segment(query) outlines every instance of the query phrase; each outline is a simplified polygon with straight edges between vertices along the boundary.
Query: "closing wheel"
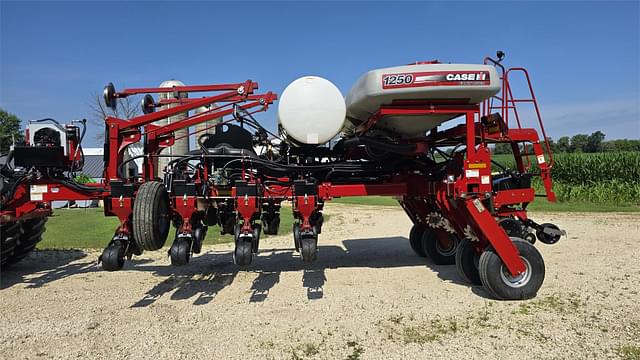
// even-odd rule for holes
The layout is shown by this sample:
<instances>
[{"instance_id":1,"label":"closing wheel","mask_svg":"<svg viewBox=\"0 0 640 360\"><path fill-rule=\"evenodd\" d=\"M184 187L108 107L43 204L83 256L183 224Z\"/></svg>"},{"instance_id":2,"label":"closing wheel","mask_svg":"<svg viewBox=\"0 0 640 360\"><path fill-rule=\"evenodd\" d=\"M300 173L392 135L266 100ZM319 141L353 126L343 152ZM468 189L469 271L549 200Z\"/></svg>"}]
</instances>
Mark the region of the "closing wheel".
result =
<instances>
[{"instance_id":1,"label":"closing wheel","mask_svg":"<svg viewBox=\"0 0 640 360\"><path fill-rule=\"evenodd\" d=\"M235 247L233 255L234 262L236 265L243 266L250 265L252 261L252 241L246 237L242 237L236 240Z\"/></svg>"},{"instance_id":2,"label":"closing wheel","mask_svg":"<svg viewBox=\"0 0 640 360\"><path fill-rule=\"evenodd\" d=\"M264 234L269 235L277 235L279 228L280 223L280 219L279 216L274 216L272 217L264 217L262 218L263 230Z\"/></svg>"},{"instance_id":3,"label":"closing wheel","mask_svg":"<svg viewBox=\"0 0 640 360\"><path fill-rule=\"evenodd\" d=\"M102 264L102 268L106 271L116 271L122 269L125 261L125 247L119 242L115 242L104 249L100 258Z\"/></svg>"},{"instance_id":4,"label":"closing wheel","mask_svg":"<svg viewBox=\"0 0 640 360\"><path fill-rule=\"evenodd\" d=\"M467 239L463 239L458 245L455 255L455 261L457 270L460 276L465 280L475 285L482 285L478 269L480 254L477 253L472 243Z\"/></svg>"},{"instance_id":5,"label":"closing wheel","mask_svg":"<svg viewBox=\"0 0 640 360\"><path fill-rule=\"evenodd\" d=\"M313 230L313 234L306 234L301 236L300 243L300 249L302 260L305 262L314 262L317 258L317 242L318 238L316 229L314 226Z\"/></svg>"},{"instance_id":6,"label":"closing wheel","mask_svg":"<svg viewBox=\"0 0 640 360\"><path fill-rule=\"evenodd\" d=\"M525 271L517 276L512 276L509 272L496 252L491 248L486 249L480 257L479 264L479 272L481 281L486 290L488 291L498 299L507 300L517 300L530 299L536 295L544 280L545 274L545 266L542 256L534 246L525 240L518 238L512 238L513 243L516 247L525 266Z\"/></svg>"},{"instance_id":7,"label":"closing wheel","mask_svg":"<svg viewBox=\"0 0 640 360\"><path fill-rule=\"evenodd\" d=\"M170 256L171 264L175 266L181 266L185 265L189 262L191 255L191 241L187 239L183 238L177 238L172 245L169 251Z\"/></svg>"},{"instance_id":8,"label":"closing wheel","mask_svg":"<svg viewBox=\"0 0 640 360\"><path fill-rule=\"evenodd\" d=\"M311 225L315 227L317 230L317 234L321 234L322 230L322 226L324 222L324 218L322 213L318 211L314 213L310 219L310 221Z\"/></svg>"},{"instance_id":9,"label":"closing wheel","mask_svg":"<svg viewBox=\"0 0 640 360\"><path fill-rule=\"evenodd\" d=\"M455 263L455 255L459 240L455 234L451 234L442 229L426 229L423 234L422 239L422 246L424 253L430 257L435 264L440 265L451 265Z\"/></svg>"},{"instance_id":10,"label":"closing wheel","mask_svg":"<svg viewBox=\"0 0 640 360\"><path fill-rule=\"evenodd\" d=\"M259 249L259 244L262 226L259 224L255 224L254 226L253 224L253 229L252 236L253 234L252 241L252 251L253 253L257 253Z\"/></svg>"},{"instance_id":11,"label":"closing wheel","mask_svg":"<svg viewBox=\"0 0 640 360\"><path fill-rule=\"evenodd\" d=\"M157 181L150 181L141 185L134 200L132 219L133 235L138 246L144 250L157 250L163 247L166 241L170 226L170 221L169 198L165 186L161 183Z\"/></svg>"},{"instance_id":12,"label":"closing wheel","mask_svg":"<svg viewBox=\"0 0 640 360\"><path fill-rule=\"evenodd\" d=\"M560 234L555 235L549 234L544 231L545 228L548 228L554 230L560 231L559 227L554 224L548 223L544 223L540 225L541 229L536 232L536 235L539 240L544 243L549 245L554 244L560 240L561 236Z\"/></svg>"},{"instance_id":13,"label":"closing wheel","mask_svg":"<svg viewBox=\"0 0 640 360\"><path fill-rule=\"evenodd\" d=\"M422 246L422 237L425 231L425 225L421 223L417 223L419 224L414 224L410 231L409 237L410 245L412 249L418 256L423 257L427 257Z\"/></svg>"},{"instance_id":14,"label":"closing wheel","mask_svg":"<svg viewBox=\"0 0 640 360\"><path fill-rule=\"evenodd\" d=\"M301 235L300 230L300 226L298 223L294 223L292 233L293 231L294 244L296 252L300 252L300 239Z\"/></svg>"}]
</instances>

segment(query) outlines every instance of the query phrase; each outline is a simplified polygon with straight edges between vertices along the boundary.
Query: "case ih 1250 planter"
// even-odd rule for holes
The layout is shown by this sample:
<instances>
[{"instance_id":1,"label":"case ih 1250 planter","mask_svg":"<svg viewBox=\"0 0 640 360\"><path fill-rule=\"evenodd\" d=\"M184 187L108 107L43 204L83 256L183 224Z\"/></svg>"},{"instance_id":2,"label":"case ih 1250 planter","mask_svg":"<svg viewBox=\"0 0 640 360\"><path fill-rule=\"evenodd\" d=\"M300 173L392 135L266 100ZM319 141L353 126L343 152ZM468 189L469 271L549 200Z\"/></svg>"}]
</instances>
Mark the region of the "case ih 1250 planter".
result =
<instances>
[{"instance_id":1,"label":"case ih 1250 planter","mask_svg":"<svg viewBox=\"0 0 640 360\"><path fill-rule=\"evenodd\" d=\"M234 263L242 266L250 264L259 247L260 233L277 234L282 201L291 201L295 222L293 229L294 246L305 263L316 260L318 238L323 226L322 210L326 202L335 197L379 195L396 197L414 224L408 235L414 252L439 264L455 264L461 276L471 283L481 284L498 299L522 299L535 296L543 281L546 268L534 240L554 244L563 233L553 224L538 224L527 216L527 207L535 198L531 177L540 176L548 201L555 201L550 174L553 161L527 71L522 68L504 69L500 51L497 60L488 57L481 65L442 64L435 61L369 71L356 84L345 99L330 81L312 76L297 79L284 90L278 105L279 134L273 134L257 122L252 114L267 110L278 97L272 92L257 94L258 85L249 79L243 83L116 90L112 83L104 88L104 102L113 109L123 97L143 94L143 115L128 120L105 118L104 182L84 185L73 182L72 174L82 168L81 123L61 125L53 121L32 122L28 127L26 144L13 146L9 164L2 169L2 266L22 259L39 241L53 200L103 200L105 216L117 216L121 222L100 258L104 270L119 270L127 258L164 247L172 223L177 230L169 251L172 265L186 265L193 254L198 254L209 226L219 225L221 232L235 235ZM198 150L185 155L162 155L160 151L176 142L175 131L221 118L207 134L197 133ZM489 144L510 143L517 168L509 170L492 161ZM533 105L542 140L535 129L522 127L517 105L524 101ZM515 74L524 78L530 97L514 99L510 81ZM128 145L141 142L144 154L124 160ZM128 162L142 160L140 175L127 174ZM180 114L190 114L165 126L154 125L157 121ZM170 158L165 168L158 169L158 158ZM463 119L458 126L443 127L451 119ZM151 94L165 94L157 99Z\"/></svg>"}]
</instances>

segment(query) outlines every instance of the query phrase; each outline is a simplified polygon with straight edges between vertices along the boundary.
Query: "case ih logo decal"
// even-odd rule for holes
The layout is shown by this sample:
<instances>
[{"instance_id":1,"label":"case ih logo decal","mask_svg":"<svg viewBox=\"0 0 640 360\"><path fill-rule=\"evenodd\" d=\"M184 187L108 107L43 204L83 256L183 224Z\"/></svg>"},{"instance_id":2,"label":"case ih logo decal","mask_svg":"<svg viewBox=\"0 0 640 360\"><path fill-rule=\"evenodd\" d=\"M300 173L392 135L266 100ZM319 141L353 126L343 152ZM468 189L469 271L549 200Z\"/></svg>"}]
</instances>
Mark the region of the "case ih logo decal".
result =
<instances>
[{"instance_id":1,"label":"case ih logo decal","mask_svg":"<svg viewBox=\"0 0 640 360\"><path fill-rule=\"evenodd\" d=\"M436 72L419 72L415 73L385 74L382 77L382 85L383 89L418 87L435 86L454 86L477 85L490 85L490 76L488 71L438 71Z\"/></svg>"}]
</instances>

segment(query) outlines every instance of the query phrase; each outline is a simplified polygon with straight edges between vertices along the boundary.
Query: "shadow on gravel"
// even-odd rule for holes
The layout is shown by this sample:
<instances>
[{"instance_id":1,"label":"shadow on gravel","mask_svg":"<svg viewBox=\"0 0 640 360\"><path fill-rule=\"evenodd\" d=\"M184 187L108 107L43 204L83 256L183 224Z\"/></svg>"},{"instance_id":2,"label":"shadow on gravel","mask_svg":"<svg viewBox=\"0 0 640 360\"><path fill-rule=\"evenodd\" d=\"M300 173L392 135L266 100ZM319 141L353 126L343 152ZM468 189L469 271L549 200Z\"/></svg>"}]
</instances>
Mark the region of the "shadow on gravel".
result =
<instances>
[{"instance_id":1,"label":"shadow on gravel","mask_svg":"<svg viewBox=\"0 0 640 360\"><path fill-rule=\"evenodd\" d=\"M125 263L124 270L150 272L165 279L147 291L144 297L131 306L135 308L148 306L169 292L171 300L186 300L195 297L194 305L203 305L212 301L220 291L232 284L238 273L253 273L257 274L251 285L248 301L252 303L264 302L268 297L270 290L279 284L282 272L302 272L302 287L306 289L307 298L312 301L324 298L324 286L327 280L325 273L326 269L358 267L378 268L417 267L427 266L442 279L457 284L467 286L458 275L455 266L446 266L436 265L427 259L418 256L411 250L407 237L389 237L385 238L343 240L343 247L330 245L320 245L317 261L310 263L303 263L296 252L289 248L279 249L275 248L261 250L250 266L240 267L233 264L231 254L227 252L211 251L194 257L188 265L183 267L175 267L154 264L150 259L134 259ZM27 258L0 273L0 289L8 288L18 283L27 284L27 288L36 288L72 276L102 271L97 265L97 259L80 250L37 250ZM480 296L488 297L481 287L474 287L473 292Z\"/></svg>"},{"instance_id":2,"label":"shadow on gravel","mask_svg":"<svg viewBox=\"0 0 640 360\"><path fill-rule=\"evenodd\" d=\"M0 289L5 289L17 284L27 284L26 288L37 288L52 282L72 276L102 271L97 264L97 257L89 256L82 250L74 249L66 249L64 250L37 250L31 253L28 257L0 272ZM125 263L124 269L129 269L134 268L138 265L153 261L145 259L134 259Z\"/></svg>"},{"instance_id":3,"label":"shadow on gravel","mask_svg":"<svg viewBox=\"0 0 640 360\"><path fill-rule=\"evenodd\" d=\"M0 275L0 289L5 289L19 283L27 283L29 288L39 287L47 283L67 277L71 275L92 271L90 262L71 263L77 260L88 257L82 250L36 250L19 262L1 270Z\"/></svg>"},{"instance_id":4,"label":"shadow on gravel","mask_svg":"<svg viewBox=\"0 0 640 360\"><path fill-rule=\"evenodd\" d=\"M303 272L302 287L306 288L308 300L315 300L324 298L323 288L326 281L325 270L329 269L354 267L387 268L415 266L426 266L438 274L439 278L460 285L469 286L459 276L454 266L436 265L424 258L418 257L411 249L406 237L391 237L370 239L351 239L343 241L344 247L319 245L318 258L314 263L303 263L296 252L291 249L265 249L255 256L251 265L244 267L233 265L231 253L210 252L194 257L186 267L175 267L151 265L136 266L135 270L152 272L156 276L168 277L147 292L144 297L132 305L133 308L147 307L164 295L173 291L171 300L184 300L196 297L193 304L202 305L211 302L220 291L232 284L238 273L245 272L257 273L250 289L249 302L256 303L266 301L270 291L280 280L281 272ZM487 294L475 292L486 298Z\"/></svg>"}]
</instances>

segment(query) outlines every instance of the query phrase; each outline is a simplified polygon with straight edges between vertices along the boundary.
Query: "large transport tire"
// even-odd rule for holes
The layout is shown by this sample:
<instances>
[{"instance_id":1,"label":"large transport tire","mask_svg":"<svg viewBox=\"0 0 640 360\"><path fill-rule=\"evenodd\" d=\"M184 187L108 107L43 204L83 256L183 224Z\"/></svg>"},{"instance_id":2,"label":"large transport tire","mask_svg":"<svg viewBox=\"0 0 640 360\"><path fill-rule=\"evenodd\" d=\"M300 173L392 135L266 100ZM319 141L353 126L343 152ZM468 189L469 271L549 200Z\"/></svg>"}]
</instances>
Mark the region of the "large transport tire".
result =
<instances>
[{"instance_id":1,"label":"large transport tire","mask_svg":"<svg viewBox=\"0 0 640 360\"><path fill-rule=\"evenodd\" d=\"M456 250L455 259L456 267L459 274L464 280L475 285L482 285L479 273L478 267L480 255L476 252L472 243L467 239L463 239L459 244Z\"/></svg>"},{"instance_id":2,"label":"large transport tire","mask_svg":"<svg viewBox=\"0 0 640 360\"><path fill-rule=\"evenodd\" d=\"M0 225L0 266L5 267L10 259L13 255L21 234L22 234L22 228L20 222L13 222Z\"/></svg>"},{"instance_id":3,"label":"large transport tire","mask_svg":"<svg viewBox=\"0 0 640 360\"><path fill-rule=\"evenodd\" d=\"M163 184L156 181L150 181L141 185L134 200L132 219L133 235L137 244L141 249L150 251L157 250L163 247L167 238L170 227L170 219L169 200L167 192Z\"/></svg>"},{"instance_id":4,"label":"large transport tire","mask_svg":"<svg viewBox=\"0 0 640 360\"><path fill-rule=\"evenodd\" d=\"M518 238L512 238L513 243L517 248L526 267L525 272L515 277L511 276L498 255L492 248L487 248L480 257L479 264L479 272L481 281L486 290L499 300L520 300L529 299L535 297L544 280L545 274L545 265L542 256L534 246L525 240Z\"/></svg>"},{"instance_id":5,"label":"large transport tire","mask_svg":"<svg viewBox=\"0 0 640 360\"><path fill-rule=\"evenodd\" d=\"M42 235L46 229L45 225L48 218L45 217L41 218L35 218L20 222L16 222L2 225L1 230L2 245L1 252L1 266L4 267L16 263L26 257L30 252L34 250L36 246L42 239Z\"/></svg>"},{"instance_id":6,"label":"large transport tire","mask_svg":"<svg viewBox=\"0 0 640 360\"><path fill-rule=\"evenodd\" d=\"M433 262L438 265L451 265L455 263L455 257L456 251L459 241L458 237L454 234L451 234L442 229L433 229L429 228L424 231L421 241L421 245L425 254L432 259Z\"/></svg>"},{"instance_id":7,"label":"large transport tire","mask_svg":"<svg viewBox=\"0 0 640 360\"><path fill-rule=\"evenodd\" d=\"M418 256L422 257L426 257L422 244L422 237L425 231L425 225L421 223L416 223L418 224L414 224L410 231L409 237L410 245L412 249Z\"/></svg>"}]
</instances>

